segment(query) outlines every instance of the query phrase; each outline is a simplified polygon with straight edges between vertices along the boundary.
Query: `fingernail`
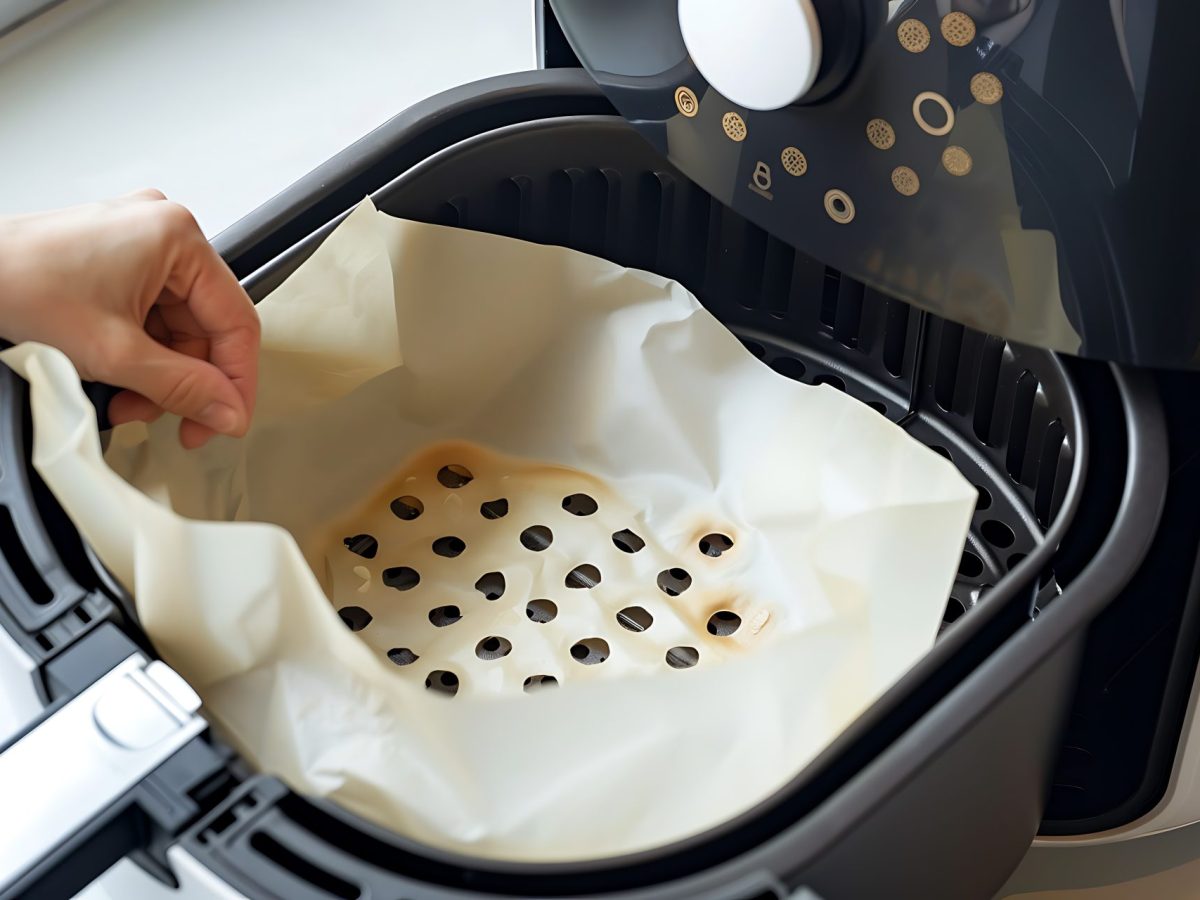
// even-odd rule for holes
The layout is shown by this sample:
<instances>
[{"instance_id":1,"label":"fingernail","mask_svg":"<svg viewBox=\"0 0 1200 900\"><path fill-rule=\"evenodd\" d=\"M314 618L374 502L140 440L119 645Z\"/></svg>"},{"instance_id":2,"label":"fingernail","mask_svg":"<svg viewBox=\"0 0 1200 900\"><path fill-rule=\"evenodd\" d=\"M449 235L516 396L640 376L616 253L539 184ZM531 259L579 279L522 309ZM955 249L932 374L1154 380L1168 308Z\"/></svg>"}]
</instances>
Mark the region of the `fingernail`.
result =
<instances>
[{"instance_id":1,"label":"fingernail","mask_svg":"<svg viewBox=\"0 0 1200 900\"><path fill-rule=\"evenodd\" d=\"M235 432L239 426L240 418L238 414L232 407L220 402L213 402L200 413L200 421L219 433L228 434Z\"/></svg>"}]
</instances>

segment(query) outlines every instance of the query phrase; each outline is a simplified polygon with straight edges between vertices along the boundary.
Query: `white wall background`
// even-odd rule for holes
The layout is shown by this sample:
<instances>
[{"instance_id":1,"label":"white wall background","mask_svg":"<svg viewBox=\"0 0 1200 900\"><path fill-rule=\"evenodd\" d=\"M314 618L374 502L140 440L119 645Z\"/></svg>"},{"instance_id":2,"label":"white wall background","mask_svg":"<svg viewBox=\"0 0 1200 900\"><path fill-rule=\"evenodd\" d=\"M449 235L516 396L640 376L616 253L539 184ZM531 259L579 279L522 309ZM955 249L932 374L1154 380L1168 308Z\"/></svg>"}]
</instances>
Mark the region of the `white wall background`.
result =
<instances>
[{"instance_id":1,"label":"white wall background","mask_svg":"<svg viewBox=\"0 0 1200 900\"><path fill-rule=\"evenodd\" d=\"M418 100L463 82L535 66L533 0L70 0L0 40L0 213L51 208L153 185L192 209L211 237L354 140Z\"/></svg>"}]
</instances>

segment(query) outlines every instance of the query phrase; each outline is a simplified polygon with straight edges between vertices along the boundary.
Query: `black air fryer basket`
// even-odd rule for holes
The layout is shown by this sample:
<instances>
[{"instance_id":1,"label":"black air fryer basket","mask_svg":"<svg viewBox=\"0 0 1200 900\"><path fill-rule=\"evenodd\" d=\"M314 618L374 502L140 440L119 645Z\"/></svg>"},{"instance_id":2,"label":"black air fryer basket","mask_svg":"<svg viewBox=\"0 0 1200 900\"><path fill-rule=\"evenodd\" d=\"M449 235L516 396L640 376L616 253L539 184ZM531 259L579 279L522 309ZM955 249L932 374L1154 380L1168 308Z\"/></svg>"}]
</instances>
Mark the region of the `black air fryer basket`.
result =
<instances>
[{"instance_id":1,"label":"black air fryer basket","mask_svg":"<svg viewBox=\"0 0 1200 900\"><path fill-rule=\"evenodd\" d=\"M795 380L842 389L952 461L978 489L979 500L936 648L779 794L734 821L676 845L629 857L576 865L508 865L455 857L383 831L325 802L297 796L271 777L250 773L210 738L197 742L186 783L173 784L188 808L165 820L137 807L160 844L176 841L184 849L248 896L327 897L557 896L782 897L803 886L825 897L989 897L1013 868L1039 827L1087 623L1117 595L1146 553L1162 505L1166 475L1162 417L1152 385L1143 375L1016 345L908 307L796 251L721 205L664 160L616 114L582 72L556 71L498 78L452 91L415 107L353 146L219 238L218 247L257 300L285 279L365 193L388 214L569 247L678 279L766 365ZM4 431L0 431L4 622L39 661L68 656L94 635L120 631L145 646L128 603L94 576L77 538L28 467L28 417L19 380L2 372Z\"/></svg>"}]
</instances>

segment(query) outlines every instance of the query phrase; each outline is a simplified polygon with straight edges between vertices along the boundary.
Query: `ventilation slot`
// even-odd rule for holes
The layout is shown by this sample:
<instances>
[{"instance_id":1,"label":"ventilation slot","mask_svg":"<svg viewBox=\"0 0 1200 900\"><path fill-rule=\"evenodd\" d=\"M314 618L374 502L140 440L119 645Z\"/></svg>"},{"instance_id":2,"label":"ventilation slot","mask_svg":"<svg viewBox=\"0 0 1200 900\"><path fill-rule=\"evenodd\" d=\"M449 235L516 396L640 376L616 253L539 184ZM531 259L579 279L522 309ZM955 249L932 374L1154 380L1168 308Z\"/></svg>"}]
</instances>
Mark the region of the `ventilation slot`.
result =
<instances>
[{"instance_id":1,"label":"ventilation slot","mask_svg":"<svg viewBox=\"0 0 1200 900\"><path fill-rule=\"evenodd\" d=\"M950 412L954 407L954 396L958 378L958 368L961 354L964 329L962 325L942 320L938 354L934 378L934 398L940 408Z\"/></svg>"},{"instance_id":2,"label":"ventilation slot","mask_svg":"<svg viewBox=\"0 0 1200 900\"><path fill-rule=\"evenodd\" d=\"M40 576L28 555L17 531L13 520L7 507L0 505L0 547L4 547L4 557L17 580L30 601L39 606L44 606L50 603L54 598L53 592Z\"/></svg>"},{"instance_id":3,"label":"ventilation slot","mask_svg":"<svg viewBox=\"0 0 1200 900\"><path fill-rule=\"evenodd\" d=\"M516 238L530 238L528 233L532 219L533 182L529 177L522 175L515 175L500 183L497 193L497 208L495 233Z\"/></svg>"},{"instance_id":4,"label":"ventilation slot","mask_svg":"<svg viewBox=\"0 0 1200 900\"><path fill-rule=\"evenodd\" d=\"M1018 379L1013 401L1013 411L1006 457L1006 469L1014 481L1020 481L1024 465L1032 415L1038 384L1036 377L1030 371L1025 371Z\"/></svg>"},{"instance_id":5,"label":"ventilation slot","mask_svg":"<svg viewBox=\"0 0 1200 900\"><path fill-rule=\"evenodd\" d=\"M713 252L713 259L724 261L713 272L718 283L711 286L723 296L733 298L742 309L755 309L759 303L763 287L764 269L766 262L767 234L762 229L747 226L737 215L723 207L715 228L716 245Z\"/></svg>"},{"instance_id":6,"label":"ventilation slot","mask_svg":"<svg viewBox=\"0 0 1200 900\"><path fill-rule=\"evenodd\" d=\"M663 219L664 194L674 186L665 180L670 178L657 172L643 172L637 177L632 225L629 231L632 242L626 247L625 257L630 267L652 270L658 270L660 249L666 237L663 229L670 224Z\"/></svg>"},{"instance_id":7,"label":"ventilation slot","mask_svg":"<svg viewBox=\"0 0 1200 900\"><path fill-rule=\"evenodd\" d=\"M773 237L767 237L764 267L762 278L762 298L764 307L774 318L783 318L786 312L786 303L791 289L791 279L796 254L793 248Z\"/></svg>"},{"instance_id":8,"label":"ventilation slot","mask_svg":"<svg viewBox=\"0 0 1200 900\"><path fill-rule=\"evenodd\" d=\"M553 173L549 178L550 234L567 237L561 243L591 255L604 255L610 182L601 171L570 168Z\"/></svg>"},{"instance_id":9,"label":"ventilation slot","mask_svg":"<svg viewBox=\"0 0 1200 900\"><path fill-rule=\"evenodd\" d=\"M910 307L901 301L890 298L887 302L882 358L884 365L888 372L895 377L899 377L903 372L905 352L908 340L908 327Z\"/></svg>"},{"instance_id":10,"label":"ventilation slot","mask_svg":"<svg viewBox=\"0 0 1200 900\"><path fill-rule=\"evenodd\" d=\"M465 226L467 219L467 201L465 197L460 196L452 198L440 206L433 223L451 227Z\"/></svg>"},{"instance_id":11,"label":"ventilation slot","mask_svg":"<svg viewBox=\"0 0 1200 900\"><path fill-rule=\"evenodd\" d=\"M1035 491L1034 507L1035 515L1044 528L1048 526L1053 514L1055 493L1057 480L1060 467L1060 457L1064 448L1066 432L1060 420L1056 419L1047 427L1039 461Z\"/></svg>"},{"instance_id":12,"label":"ventilation slot","mask_svg":"<svg viewBox=\"0 0 1200 900\"><path fill-rule=\"evenodd\" d=\"M994 336L987 336L981 349L976 390L976 399L973 420L974 432L978 439L986 444L992 444L990 438L995 408L1000 373L1004 352L1004 340Z\"/></svg>"},{"instance_id":13,"label":"ventilation slot","mask_svg":"<svg viewBox=\"0 0 1200 900\"><path fill-rule=\"evenodd\" d=\"M255 833L250 840L251 848L262 856L296 878L305 882L326 894L346 900L358 900L362 894L361 890L356 886L319 867L283 845L270 835L260 831Z\"/></svg>"},{"instance_id":14,"label":"ventilation slot","mask_svg":"<svg viewBox=\"0 0 1200 900\"><path fill-rule=\"evenodd\" d=\"M854 349L859 346L859 330L861 325L864 290L864 286L861 282L843 277L839 286L836 310L834 314L834 338L846 348Z\"/></svg>"},{"instance_id":15,"label":"ventilation slot","mask_svg":"<svg viewBox=\"0 0 1200 900\"><path fill-rule=\"evenodd\" d=\"M831 267L826 267L821 297L820 318L820 323L825 326L828 330L832 330L835 324L840 284L842 276L839 271Z\"/></svg>"}]
</instances>

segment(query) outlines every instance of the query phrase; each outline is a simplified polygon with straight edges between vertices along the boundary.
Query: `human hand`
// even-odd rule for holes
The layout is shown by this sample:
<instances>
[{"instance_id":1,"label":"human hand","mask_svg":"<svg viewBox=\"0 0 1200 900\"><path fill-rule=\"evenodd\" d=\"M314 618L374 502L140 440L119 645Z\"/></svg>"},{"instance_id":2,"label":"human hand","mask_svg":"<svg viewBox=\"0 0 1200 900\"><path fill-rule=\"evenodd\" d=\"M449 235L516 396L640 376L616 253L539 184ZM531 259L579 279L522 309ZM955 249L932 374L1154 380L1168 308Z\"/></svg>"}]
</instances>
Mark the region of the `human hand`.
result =
<instances>
[{"instance_id":1,"label":"human hand","mask_svg":"<svg viewBox=\"0 0 1200 900\"><path fill-rule=\"evenodd\" d=\"M217 433L241 437L248 428L255 400L260 329L254 306L186 209L165 199L161 191L145 190L117 199L38 214L0 218L0 334L13 342L36 341L58 348L71 359L83 379L105 382L124 389L112 399L108 411L111 422L153 421L165 411L181 415L180 441L187 449L201 446Z\"/></svg>"}]
</instances>

